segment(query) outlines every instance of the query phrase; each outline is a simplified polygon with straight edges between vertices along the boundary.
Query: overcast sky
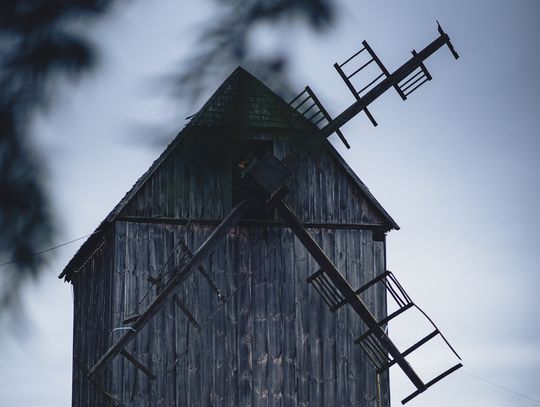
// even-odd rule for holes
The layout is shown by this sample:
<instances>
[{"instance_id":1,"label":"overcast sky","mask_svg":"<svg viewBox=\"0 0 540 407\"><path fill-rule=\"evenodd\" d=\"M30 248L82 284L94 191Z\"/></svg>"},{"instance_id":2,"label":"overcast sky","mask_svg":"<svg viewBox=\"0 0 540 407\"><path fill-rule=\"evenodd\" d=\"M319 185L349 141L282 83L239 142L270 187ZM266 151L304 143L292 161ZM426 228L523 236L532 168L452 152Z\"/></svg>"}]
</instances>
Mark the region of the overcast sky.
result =
<instances>
[{"instance_id":1,"label":"overcast sky","mask_svg":"<svg viewBox=\"0 0 540 407\"><path fill-rule=\"evenodd\" d=\"M273 37L262 27L257 38L264 46L261 51L287 45L287 52L293 56L293 79L299 90L309 83L333 116L353 102L351 95L331 66L346 59L367 40L391 72L409 57L412 49L420 50L437 36L436 18L449 34L461 58L456 62L445 47L425 63L435 79L421 87L405 103L391 90L370 107L380 126L374 129L365 117L357 117L342 129L353 147L347 151L332 139L349 164L403 229L388 234L388 264L417 303L430 314L464 359L464 367L411 402L410 406L517 407L538 406L540 403L485 382L490 381L540 401L540 299L539 240L540 134L540 2L533 0L433 1L421 0L374 2L352 0L341 3L338 25L324 36L288 27ZM100 68L77 85L64 86L53 109L35 122L36 143L46 159L54 205L62 230L61 242L90 233L161 152L151 146L153 134L173 136L183 125L183 118L193 113L170 97L159 78L175 71L192 48L198 28L212 16L212 2L133 2L95 25L90 35L96 40L102 55ZM0 406L69 406L71 394L72 295L70 286L56 278L78 247L78 242L56 251L40 283L28 288L25 293L30 321L24 335L3 334L0 340ZM392 405L408 394L409 386L397 372L392 371ZM428 368L438 365L441 355L427 351L417 361ZM399 326L391 327L391 336L400 337Z\"/></svg>"}]
</instances>

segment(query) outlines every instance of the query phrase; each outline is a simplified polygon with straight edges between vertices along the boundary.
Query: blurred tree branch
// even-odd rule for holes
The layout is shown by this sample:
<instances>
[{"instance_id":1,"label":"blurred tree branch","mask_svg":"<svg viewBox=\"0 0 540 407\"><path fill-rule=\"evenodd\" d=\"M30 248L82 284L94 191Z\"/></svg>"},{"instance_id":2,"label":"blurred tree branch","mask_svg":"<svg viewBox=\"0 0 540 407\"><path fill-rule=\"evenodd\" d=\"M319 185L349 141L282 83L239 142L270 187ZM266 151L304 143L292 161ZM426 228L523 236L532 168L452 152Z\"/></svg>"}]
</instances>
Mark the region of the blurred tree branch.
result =
<instances>
[{"instance_id":1,"label":"blurred tree branch","mask_svg":"<svg viewBox=\"0 0 540 407\"><path fill-rule=\"evenodd\" d=\"M95 54L92 46L80 33L90 19L104 15L111 7L113 0L7 0L0 3L0 231L0 263L16 258L17 262L0 271L0 317L5 310L13 310L20 298L20 289L25 282L38 276L46 260L46 256L31 256L51 244L55 230L53 218L44 186L44 165L38 153L33 150L29 129L35 113L47 106L54 94L53 84L60 78L76 79L95 64ZM281 23L299 22L319 31L333 22L334 6L330 0L215 0L220 11L217 20L206 25L198 41L198 50L179 75L174 75L179 97L194 101L217 74L229 72L237 65L242 65L279 90L288 91L286 44L276 54L259 56L249 40L258 26L268 24L275 28Z\"/></svg>"},{"instance_id":2,"label":"blurred tree branch","mask_svg":"<svg viewBox=\"0 0 540 407\"><path fill-rule=\"evenodd\" d=\"M44 256L31 256L35 252L42 249L51 243L55 228L43 182L44 166L38 154L32 149L29 130L33 116L38 110L46 107L52 96L51 87L54 79L66 76L74 79L93 66L95 60L92 46L76 32L77 23L84 23L90 18L100 15L106 11L111 2L106 0L80 0L72 1L50 0L9 0L0 2L0 231L0 260L16 259L17 263L0 270L0 316L5 310L13 309L19 298L20 289L25 282L37 276L45 260Z\"/></svg>"},{"instance_id":3,"label":"blurred tree branch","mask_svg":"<svg viewBox=\"0 0 540 407\"><path fill-rule=\"evenodd\" d=\"M328 0L224 0L218 1L222 13L216 21L207 25L200 35L197 46L198 50L176 78L176 89L179 95L193 102L198 99L214 77L221 77L240 64L263 81L283 93L290 95L291 90L287 68L286 43L279 52L268 56L259 56L249 40L259 25L267 23L276 28L280 23L295 22L305 23L315 30L320 31L327 27L334 21L335 7L334 3Z\"/></svg>"}]
</instances>

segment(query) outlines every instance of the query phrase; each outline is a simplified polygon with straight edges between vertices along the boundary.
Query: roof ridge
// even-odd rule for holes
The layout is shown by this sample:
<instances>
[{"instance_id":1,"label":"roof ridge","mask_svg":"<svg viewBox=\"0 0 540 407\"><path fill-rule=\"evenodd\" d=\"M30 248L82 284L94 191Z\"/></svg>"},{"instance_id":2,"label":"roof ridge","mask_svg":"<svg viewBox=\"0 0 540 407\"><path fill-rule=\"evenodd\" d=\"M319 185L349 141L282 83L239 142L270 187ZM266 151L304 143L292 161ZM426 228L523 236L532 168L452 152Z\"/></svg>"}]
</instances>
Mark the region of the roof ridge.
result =
<instances>
[{"instance_id":1,"label":"roof ridge","mask_svg":"<svg viewBox=\"0 0 540 407\"><path fill-rule=\"evenodd\" d=\"M223 82L177 135L172 140L148 169L136 182L100 224L88 239L82 245L65 267L59 277L69 280L72 272L87 256L91 254L97 244L101 242L102 238L125 207L166 159L188 136L194 127L204 126L204 114L212 111L219 98L225 96L227 87L232 86L231 94L237 97L239 82L234 81L243 76L250 81L244 85L255 84L265 93L272 96L279 108L286 112L285 122L292 129L317 131L318 129L315 125L291 106L279 95L241 66L238 66ZM392 228L397 229L400 228L370 192L366 186L351 169L327 139L324 144L331 155L336 159L353 181L363 192ZM264 112L259 116L255 115L254 118L260 120L270 120L270 128L275 126L276 122L272 123L272 112ZM232 116L233 123L226 122L217 125L231 126L237 118ZM252 107L254 102L250 101L247 106ZM235 107L244 114L240 106ZM256 114L261 114L255 106ZM237 104L244 101L236 100ZM247 112L247 117L251 120L248 116L251 112Z\"/></svg>"}]
</instances>

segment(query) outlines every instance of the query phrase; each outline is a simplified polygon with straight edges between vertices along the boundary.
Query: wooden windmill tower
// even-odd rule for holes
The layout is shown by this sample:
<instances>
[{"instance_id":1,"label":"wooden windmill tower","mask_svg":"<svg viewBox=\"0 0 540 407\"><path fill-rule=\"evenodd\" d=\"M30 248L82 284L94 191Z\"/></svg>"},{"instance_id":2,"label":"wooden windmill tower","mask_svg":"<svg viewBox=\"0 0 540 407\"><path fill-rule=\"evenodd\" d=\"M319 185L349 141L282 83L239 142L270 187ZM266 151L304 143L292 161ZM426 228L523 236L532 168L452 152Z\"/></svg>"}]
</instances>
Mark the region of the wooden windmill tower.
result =
<instances>
[{"instance_id":1,"label":"wooden windmill tower","mask_svg":"<svg viewBox=\"0 0 540 407\"><path fill-rule=\"evenodd\" d=\"M422 62L445 44L457 58L447 34L439 27L439 37L391 74L365 41L362 50L343 63L334 65L357 100L333 120L309 87L289 104L240 67L227 79L88 239L60 275L74 287L74 335L73 406L125 405L148 406L390 406L387 368L397 364L417 388L405 403L462 365L458 363L431 380L422 380L405 358L433 337L443 337L434 324L432 332L407 349L398 349L386 333L387 323L415 305L385 263L385 232L399 227L326 139L335 132L349 146L339 128L362 110L377 125L367 106L392 87L404 99L431 76ZM378 77L358 92L353 77L373 62L382 71ZM347 68L365 54L369 59L346 75ZM396 309L387 308L387 300L396 302Z\"/></svg>"}]
</instances>

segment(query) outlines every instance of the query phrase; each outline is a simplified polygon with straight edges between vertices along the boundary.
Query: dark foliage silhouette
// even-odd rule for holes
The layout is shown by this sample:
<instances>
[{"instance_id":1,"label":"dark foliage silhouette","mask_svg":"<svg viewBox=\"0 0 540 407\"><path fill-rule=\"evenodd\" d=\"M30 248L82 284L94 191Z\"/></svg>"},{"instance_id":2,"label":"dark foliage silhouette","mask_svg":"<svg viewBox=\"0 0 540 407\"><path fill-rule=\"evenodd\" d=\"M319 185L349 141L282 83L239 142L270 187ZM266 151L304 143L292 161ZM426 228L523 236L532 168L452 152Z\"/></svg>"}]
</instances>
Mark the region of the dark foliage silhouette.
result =
<instances>
[{"instance_id":1,"label":"dark foliage silhouette","mask_svg":"<svg viewBox=\"0 0 540 407\"><path fill-rule=\"evenodd\" d=\"M271 25L277 31L282 23L301 25L305 24L317 31L323 30L334 22L335 8L334 2L325 0L225 0L218 2L221 7L221 15L217 20L209 23L202 31L197 46L197 50L176 78L178 94L193 101L197 100L208 86L216 78L220 78L238 65L242 65L264 82L286 96L290 96L291 88L289 81L288 68L287 44L283 44L279 51L269 55L260 56L257 52L257 45L250 41L252 35L261 24Z\"/></svg>"},{"instance_id":2,"label":"dark foliage silhouette","mask_svg":"<svg viewBox=\"0 0 540 407\"><path fill-rule=\"evenodd\" d=\"M66 77L74 79L86 70L92 67L95 60L93 49L80 33L88 20L105 12L111 1L82 0L74 1L47 0L38 1L12 0L0 2L0 235L0 259L4 261L14 259L18 261L2 269L0 275L0 312L13 305L19 298L20 288L24 282L37 276L46 256L31 256L51 243L55 229L43 181L44 166L38 154L33 150L29 132L32 118L37 111L46 107L54 92L54 84Z\"/></svg>"},{"instance_id":3,"label":"dark foliage silhouette","mask_svg":"<svg viewBox=\"0 0 540 407\"><path fill-rule=\"evenodd\" d=\"M17 303L23 283L37 276L48 256L32 255L53 244L55 225L44 185L44 163L38 152L34 151L29 131L34 114L47 106L54 96L54 90L64 79L75 79L95 65L95 51L83 35L89 21L105 14L115 1L109 0L9 0L0 2L0 264L12 260L18 260L0 270L0 313ZM321 30L332 22L335 6L328 0L221 0L215 2L220 12L216 21L209 22L202 30L197 49L192 58L175 78L180 97L193 101L206 88L208 79L232 70L236 65L242 65L278 89L287 90L287 56L284 52L264 57L258 56L248 40L259 24L266 23L276 26L284 22L306 24L316 30Z\"/></svg>"}]
</instances>

